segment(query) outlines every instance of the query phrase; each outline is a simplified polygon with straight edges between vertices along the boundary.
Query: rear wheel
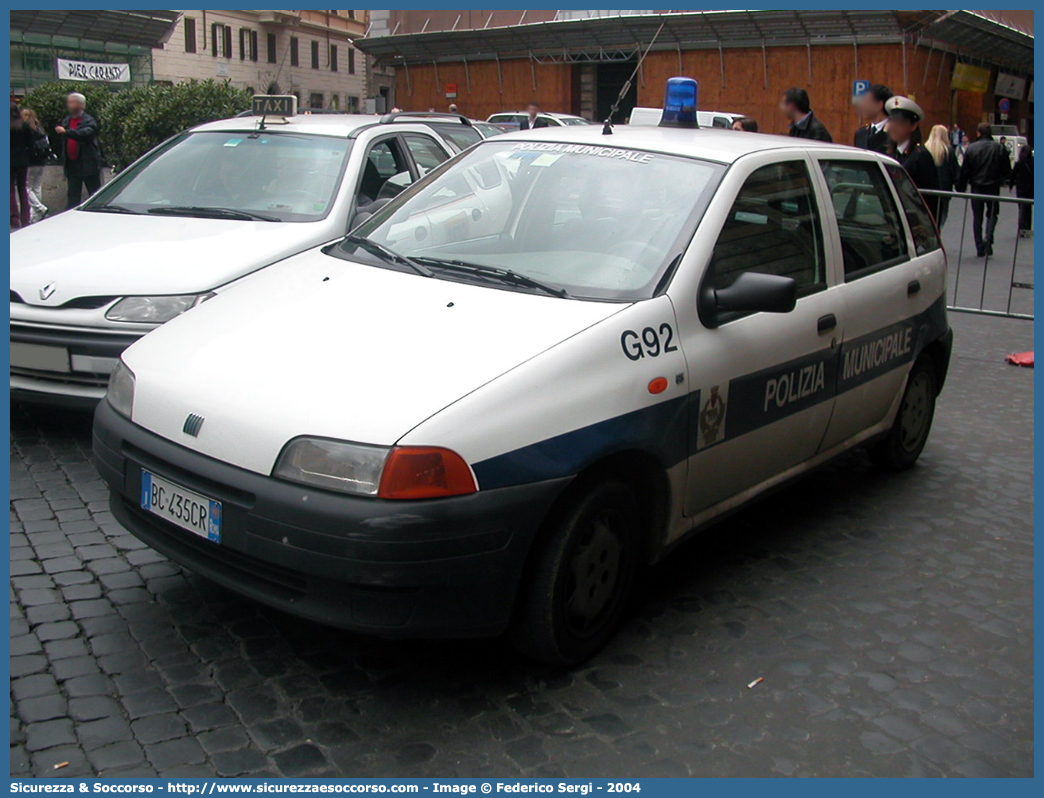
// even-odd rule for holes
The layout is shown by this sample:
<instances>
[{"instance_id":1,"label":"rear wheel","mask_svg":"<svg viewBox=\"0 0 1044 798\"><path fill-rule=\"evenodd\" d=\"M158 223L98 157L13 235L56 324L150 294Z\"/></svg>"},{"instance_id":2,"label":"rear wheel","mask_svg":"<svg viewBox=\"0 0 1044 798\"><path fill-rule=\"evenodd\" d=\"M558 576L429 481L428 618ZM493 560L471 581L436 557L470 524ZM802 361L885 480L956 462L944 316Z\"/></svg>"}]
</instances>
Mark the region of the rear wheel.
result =
<instances>
[{"instance_id":1,"label":"rear wheel","mask_svg":"<svg viewBox=\"0 0 1044 798\"><path fill-rule=\"evenodd\" d=\"M933 419L937 392L936 374L928 358L921 357L915 364L908 378L901 404L894 423L886 438L869 450L871 458L878 466L898 471L912 467L919 457L927 440Z\"/></svg>"},{"instance_id":2,"label":"rear wheel","mask_svg":"<svg viewBox=\"0 0 1044 798\"><path fill-rule=\"evenodd\" d=\"M583 661L601 649L615 632L632 589L638 565L641 537L637 502L633 489L621 481L611 479L596 483L576 494L552 519L541 550L535 553L535 562L521 596L521 602L511 634L514 645L529 657L551 664L570 665Z\"/></svg>"}]
</instances>

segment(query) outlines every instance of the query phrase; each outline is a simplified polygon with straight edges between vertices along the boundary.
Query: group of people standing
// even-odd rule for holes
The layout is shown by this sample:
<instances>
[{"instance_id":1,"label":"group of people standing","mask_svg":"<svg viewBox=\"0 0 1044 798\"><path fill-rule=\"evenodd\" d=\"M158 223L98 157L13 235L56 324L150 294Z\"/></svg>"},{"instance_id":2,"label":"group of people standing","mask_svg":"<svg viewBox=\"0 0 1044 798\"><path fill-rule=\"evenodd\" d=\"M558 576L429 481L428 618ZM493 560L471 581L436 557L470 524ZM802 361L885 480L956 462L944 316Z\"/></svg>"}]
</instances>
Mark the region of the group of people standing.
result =
<instances>
[{"instance_id":1,"label":"group of people standing","mask_svg":"<svg viewBox=\"0 0 1044 798\"><path fill-rule=\"evenodd\" d=\"M1013 170L1007 149L993 139L991 124L978 124L976 141L970 142L956 124L951 132L943 125L932 126L926 141L920 128L926 114L917 103L908 97L894 95L887 86L876 84L858 98L856 105L866 123L855 132L853 144L857 147L887 154L899 162L919 189L930 191L966 191L983 196L998 196L1005 183L1015 188L1018 198L1033 198L1032 151L1023 146ZM790 136L832 142L832 137L821 121L813 114L807 92L800 88L790 88L784 94L779 107L790 121ZM973 233L977 253L980 257L992 255L1000 203L982 199L972 199ZM950 198L927 195L926 200L941 230L947 220ZM1019 234L1027 235L1032 225L1032 204L1019 204Z\"/></svg>"},{"instance_id":2,"label":"group of people standing","mask_svg":"<svg viewBox=\"0 0 1044 798\"><path fill-rule=\"evenodd\" d=\"M11 102L11 229L18 229L43 219L50 211L41 200L44 167L53 156L50 137L34 111ZM62 143L60 158L63 164L67 185L66 209L80 205L85 187L89 198L101 186L102 156L98 140L100 129L98 121L86 111L86 98L82 94L73 92L66 99L67 114L53 131Z\"/></svg>"}]
</instances>

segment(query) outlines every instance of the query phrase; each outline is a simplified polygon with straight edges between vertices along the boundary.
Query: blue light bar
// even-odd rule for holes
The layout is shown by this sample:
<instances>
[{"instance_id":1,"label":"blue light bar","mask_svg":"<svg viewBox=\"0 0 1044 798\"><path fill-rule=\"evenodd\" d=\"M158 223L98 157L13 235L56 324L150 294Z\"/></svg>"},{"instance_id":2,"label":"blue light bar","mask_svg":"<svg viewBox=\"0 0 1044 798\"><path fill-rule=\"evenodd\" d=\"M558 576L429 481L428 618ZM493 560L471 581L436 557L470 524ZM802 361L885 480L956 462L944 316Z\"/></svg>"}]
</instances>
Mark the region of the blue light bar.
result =
<instances>
[{"instance_id":1,"label":"blue light bar","mask_svg":"<svg viewBox=\"0 0 1044 798\"><path fill-rule=\"evenodd\" d=\"M663 112L659 126L665 127L698 128L697 114L698 100L698 82L694 79L686 77L671 77L666 83Z\"/></svg>"}]
</instances>

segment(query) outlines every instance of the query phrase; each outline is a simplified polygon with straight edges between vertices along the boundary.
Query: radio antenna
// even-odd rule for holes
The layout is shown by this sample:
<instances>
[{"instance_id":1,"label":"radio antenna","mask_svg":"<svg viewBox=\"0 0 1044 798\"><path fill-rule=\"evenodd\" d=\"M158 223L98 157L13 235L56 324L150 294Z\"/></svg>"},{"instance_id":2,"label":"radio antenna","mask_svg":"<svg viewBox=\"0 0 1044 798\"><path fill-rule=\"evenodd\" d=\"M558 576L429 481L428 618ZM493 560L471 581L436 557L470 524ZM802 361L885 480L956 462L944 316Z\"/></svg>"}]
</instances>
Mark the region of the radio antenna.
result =
<instances>
[{"instance_id":1,"label":"radio antenna","mask_svg":"<svg viewBox=\"0 0 1044 798\"><path fill-rule=\"evenodd\" d=\"M620 103L629 91L646 57L663 29L665 22L662 22L644 52L640 57L633 72L623 86L618 96L614 102L604 123L603 134L608 135L612 135L613 117L618 110Z\"/></svg>"}]
</instances>

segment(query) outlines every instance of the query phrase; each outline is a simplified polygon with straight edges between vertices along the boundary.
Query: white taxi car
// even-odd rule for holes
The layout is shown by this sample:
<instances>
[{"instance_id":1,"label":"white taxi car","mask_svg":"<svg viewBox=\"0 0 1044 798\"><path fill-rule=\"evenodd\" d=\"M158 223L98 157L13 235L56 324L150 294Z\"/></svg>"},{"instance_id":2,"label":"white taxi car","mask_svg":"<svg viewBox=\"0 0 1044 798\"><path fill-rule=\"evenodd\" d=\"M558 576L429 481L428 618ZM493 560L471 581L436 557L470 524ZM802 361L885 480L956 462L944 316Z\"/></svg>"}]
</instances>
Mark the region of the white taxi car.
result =
<instances>
[{"instance_id":1,"label":"white taxi car","mask_svg":"<svg viewBox=\"0 0 1044 798\"><path fill-rule=\"evenodd\" d=\"M589 656L610 639L640 567L658 560L688 535L763 493L856 446L867 446L877 462L899 470L912 466L925 444L952 347L945 306L945 259L934 224L913 184L896 162L872 152L804 140L709 129L574 126L504 135L473 146L403 193L344 240L276 264L126 350L95 416L94 453L117 519L144 542L195 571L266 604L324 623L390 636L511 635L523 651L549 662L574 663Z\"/></svg>"},{"instance_id":2,"label":"white taxi car","mask_svg":"<svg viewBox=\"0 0 1044 798\"><path fill-rule=\"evenodd\" d=\"M78 208L12 234L10 241L11 391L14 399L92 404L100 399L120 352L150 330L213 296L247 274L339 236L398 192L456 151L431 126L468 127L467 119L446 115L424 119L354 115L297 115L281 124L249 115L202 125L175 137L141 158Z\"/></svg>"}]
</instances>

